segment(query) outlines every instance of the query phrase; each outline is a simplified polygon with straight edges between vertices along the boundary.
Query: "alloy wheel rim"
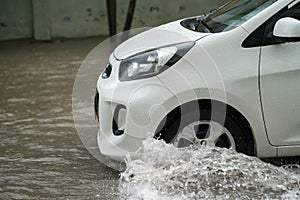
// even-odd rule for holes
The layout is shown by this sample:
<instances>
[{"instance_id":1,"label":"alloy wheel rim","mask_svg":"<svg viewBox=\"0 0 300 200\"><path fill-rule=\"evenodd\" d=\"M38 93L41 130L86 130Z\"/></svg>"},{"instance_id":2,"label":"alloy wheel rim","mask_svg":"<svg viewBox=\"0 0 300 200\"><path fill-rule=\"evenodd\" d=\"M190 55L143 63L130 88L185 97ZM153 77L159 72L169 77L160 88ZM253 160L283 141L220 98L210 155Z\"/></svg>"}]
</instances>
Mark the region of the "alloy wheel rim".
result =
<instances>
[{"instance_id":1,"label":"alloy wheel rim","mask_svg":"<svg viewBox=\"0 0 300 200\"><path fill-rule=\"evenodd\" d=\"M184 127L177 135L173 140L172 142L176 147L180 148L190 146L198 146L205 145L213 147L219 147L231 149L236 150L236 145L233 137L229 130L222 125L216 122L212 121L204 120L199 121L193 122Z\"/></svg>"}]
</instances>

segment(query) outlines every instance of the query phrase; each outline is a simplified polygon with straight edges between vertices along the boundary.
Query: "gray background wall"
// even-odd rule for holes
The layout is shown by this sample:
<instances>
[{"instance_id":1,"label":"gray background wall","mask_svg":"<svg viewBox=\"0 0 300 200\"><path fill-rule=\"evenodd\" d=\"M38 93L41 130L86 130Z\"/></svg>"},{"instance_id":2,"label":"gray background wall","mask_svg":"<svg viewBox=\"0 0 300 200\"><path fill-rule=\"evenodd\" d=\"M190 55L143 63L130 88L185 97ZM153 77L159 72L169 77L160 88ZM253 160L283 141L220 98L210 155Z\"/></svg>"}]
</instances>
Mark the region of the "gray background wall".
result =
<instances>
[{"instance_id":1,"label":"gray background wall","mask_svg":"<svg viewBox=\"0 0 300 200\"><path fill-rule=\"evenodd\" d=\"M0 40L5 40L25 38L33 38L42 40L46 40L54 38L68 38L85 37L101 35L108 35L108 27L106 7L106 0L0 0ZM221 5L228 0L137 0L132 28L156 26L167 22L182 18L201 14L206 11L210 10ZM129 0L117 0L117 16L118 30L121 31L124 25Z\"/></svg>"}]
</instances>

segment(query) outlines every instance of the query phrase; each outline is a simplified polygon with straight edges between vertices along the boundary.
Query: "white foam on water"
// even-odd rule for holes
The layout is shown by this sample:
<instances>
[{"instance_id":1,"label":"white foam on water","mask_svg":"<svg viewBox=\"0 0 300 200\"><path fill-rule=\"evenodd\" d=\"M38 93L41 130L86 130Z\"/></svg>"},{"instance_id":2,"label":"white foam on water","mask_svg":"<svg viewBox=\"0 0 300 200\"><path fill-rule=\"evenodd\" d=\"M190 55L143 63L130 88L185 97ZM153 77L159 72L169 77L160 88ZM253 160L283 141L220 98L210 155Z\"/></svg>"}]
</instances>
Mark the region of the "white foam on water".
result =
<instances>
[{"instance_id":1,"label":"white foam on water","mask_svg":"<svg viewBox=\"0 0 300 200\"><path fill-rule=\"evenodd\" d=\"M190 147L182 149L177 148L160 140L148 139L144 141L143 153L139 159L131 160L127 159L127 168L121 175L119 189L121 199L127 199L131 200L140 199L150 200L155 199L221 199L300 199L300 176L281 167L277 167L270 164L266 163L255 157L250 157L231 150L204 146L198 147Z\"/></svg>"}]
</instances>

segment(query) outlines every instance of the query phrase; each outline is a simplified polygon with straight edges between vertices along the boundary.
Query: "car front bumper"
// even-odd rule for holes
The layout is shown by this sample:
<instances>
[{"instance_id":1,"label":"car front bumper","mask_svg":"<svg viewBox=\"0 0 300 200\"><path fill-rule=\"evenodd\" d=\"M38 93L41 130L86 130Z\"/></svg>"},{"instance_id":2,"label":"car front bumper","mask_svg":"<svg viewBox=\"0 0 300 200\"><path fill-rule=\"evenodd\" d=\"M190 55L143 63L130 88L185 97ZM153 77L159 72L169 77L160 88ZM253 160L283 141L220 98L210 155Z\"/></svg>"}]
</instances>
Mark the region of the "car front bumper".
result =
<instances>
[{"instance_id":1,"label":"car front bumper","mask_svg":"<svg viewBox=\"0 0 300 200\"><path fill-rule=\"evenodd\" d=\"M108 79L104 79L100 76L97 83L97 90L99 94L98 102L99 118L98 144L101 154L110 159L123 162L127 156L136 157L142 151L143 141L148 137L153 137L156 130L167 114L177 104L177 99L169 89L164 86L160 80L156 77L132 81L127 81L121 82L118 78L118 69L120 61L115 60L111 55L110 62L113 68L111 75Z\"/></svg>"}]
</instances>

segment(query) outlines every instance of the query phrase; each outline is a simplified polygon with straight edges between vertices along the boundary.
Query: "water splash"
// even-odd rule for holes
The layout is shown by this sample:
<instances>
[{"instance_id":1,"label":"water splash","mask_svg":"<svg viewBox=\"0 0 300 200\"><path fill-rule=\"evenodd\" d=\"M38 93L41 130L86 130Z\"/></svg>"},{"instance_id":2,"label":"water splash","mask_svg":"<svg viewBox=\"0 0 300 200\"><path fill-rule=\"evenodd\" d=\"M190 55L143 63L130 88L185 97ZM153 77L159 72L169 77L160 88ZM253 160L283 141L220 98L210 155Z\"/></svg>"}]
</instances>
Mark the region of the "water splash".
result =
<instances>
[{"instance_id":1,"label":"water splash","mask_svg":"<svg viewBox=\"0 0 300 200\"><path fill-rule=\"evenodd\" d=\"M127 168L121 175L119 189L121 199L206 199L300 199L300 176L284 169L266 163L256 158L237 153L231 150L226 149L206 147L191 147L183 149L178 149L171 145L154 139L147 139L144 143L144 153L139 159L133 160L127 159Z\"/></svg>"}]
</instances>

